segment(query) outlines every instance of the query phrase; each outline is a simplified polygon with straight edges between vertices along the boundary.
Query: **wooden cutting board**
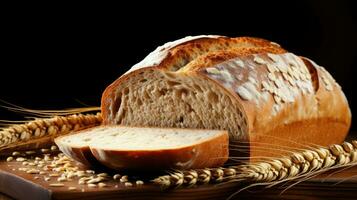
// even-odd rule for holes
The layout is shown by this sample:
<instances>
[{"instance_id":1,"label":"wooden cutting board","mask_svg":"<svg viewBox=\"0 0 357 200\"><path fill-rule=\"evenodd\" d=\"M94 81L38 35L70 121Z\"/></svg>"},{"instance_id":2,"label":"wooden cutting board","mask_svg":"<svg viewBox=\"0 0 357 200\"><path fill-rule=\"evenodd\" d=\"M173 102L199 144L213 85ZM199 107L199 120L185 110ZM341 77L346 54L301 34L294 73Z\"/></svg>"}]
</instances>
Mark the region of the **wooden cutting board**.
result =
<instances>
[{"instance_id":1,"label":"wooden cutting board","mask_svg":"<svg viewBox=\"0 0 357 200\"><path fill-rule=\"evenodd\" d=\"M172 200L185 199L213 199L211 200L225 199L243 186L236 183L228 183L217 185L203 185L196 187L162 191L158 186L147 181L141 186L124 187L126 186L118 181L112 180L105 182L108 186L103 188L90 188L86 185L78 185L78 178L62 183L66 186L60 187L50 187L50 184L57 183L57 177L53 177L50 181L45 181L44 177L49 175L29 174L24 171L20 171L19 168L24 168L21 162L13 161L7 162L5 157L1 157L0 164L0 192L14 199L62 199L84 199L88 200L95 199L127 199L131 200L138 199L168 199ZM244 191L235 196L234 199L257 198L272 199L276 198L293 199L309 198L320 199L335 199L339 198L346 199L356 199L357 195L357 166L332 174L332 172L327 173L294 186L281 194L283 190L282 185L276 186L272 188L255 187ZM67 187L76 187L76 190L70 191ZM86 169L81 165L76 163L82 169ZM292 184L291 182L284 186L288 186Z\"/></svg>"}]
</instances>

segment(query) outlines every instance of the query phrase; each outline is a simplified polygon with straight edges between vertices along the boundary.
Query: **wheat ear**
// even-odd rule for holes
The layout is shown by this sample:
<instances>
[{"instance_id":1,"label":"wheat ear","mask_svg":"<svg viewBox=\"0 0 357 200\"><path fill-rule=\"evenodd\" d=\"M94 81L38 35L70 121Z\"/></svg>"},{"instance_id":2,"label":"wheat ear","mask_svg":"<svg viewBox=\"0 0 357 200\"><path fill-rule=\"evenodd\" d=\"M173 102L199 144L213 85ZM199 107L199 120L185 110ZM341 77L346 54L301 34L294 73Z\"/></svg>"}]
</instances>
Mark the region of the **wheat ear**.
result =
<instances>
[{"instance_id":1,"label":"wheat ear","mask_svg":"<svg viewBox=\"0 0 357 200\"><path fill-rule=\"evenodd\" d=\"M297 178L311 174L339 167L349 166L357 164L357 140L355 140L350 143L346 142L340 145L335 144L325 148L325 147L309 149L281 158L273 158L260 162L235 166L217 168L182 171L176 171L167 175L161 176L153 180L154 183L162 186L162 188L175 188L183 186L191 187L199 184L216 183L224 181L237 181L253 183L267 183L275 182Z\"/></svg>"},{"instance_id":2,"label":"wheat ear","mask_svg":"<svg viewBox=\"0 0 357 200\"><path fill-rule=\"evenodd\" d=\"M102 120L101 113L95 114L76 114L65 116L57 116L49 118L40 119L36 119L28 122L24 124L12 125L6 128L0 129L0 150L30 141L30 140L41 139L39 138L49 137L66 134L70 132L87 128L95 126L101 124Z\"/></svg>"}]
</instances>

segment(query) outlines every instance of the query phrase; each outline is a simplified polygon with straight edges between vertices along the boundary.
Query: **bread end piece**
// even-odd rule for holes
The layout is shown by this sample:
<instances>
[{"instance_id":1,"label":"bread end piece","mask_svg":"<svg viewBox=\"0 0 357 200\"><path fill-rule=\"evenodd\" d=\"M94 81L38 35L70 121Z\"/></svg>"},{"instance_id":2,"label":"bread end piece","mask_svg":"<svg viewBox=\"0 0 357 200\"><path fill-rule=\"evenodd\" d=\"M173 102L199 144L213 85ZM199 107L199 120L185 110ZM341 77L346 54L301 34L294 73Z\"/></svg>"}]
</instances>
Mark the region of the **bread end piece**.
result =
<instances>
[{"instance_id":1,"label":"bread end piece","mask_svg":"<svg viewBox=\"0 0 357 200\"><path fill-rule=\"evenodd\" d=\"M228 131L213 130L185 129L151 128L116 126L102 126L85 130L69 135L60 137L55 139L56 144L59 146L60 150L68 156L86 165L93 166L100 164L112 169L129 170L152 171L172 169L185 169L217 167L221 166L228 160L229 152L228 146L229 142ZM147 149L141 140L133 141L133 145L129 148L123 146L115 139L111 138L113 134L120 133L131 135L131 131L137 131L138 135L133 137L140 137L140 133L144 133L148 131L163 131L167 134L174 134L178 131L185 132L186 137L195 137L207 131L214 131L215 133L204 137L196 141L191 140L188 144L183 143L176 145L154 148L150 147ZM78 139L85 139L90 138L89 143L79 143ZM113 141L110 145L103 142L98 142L101 141ZM151 140L160 140L160 138L153 137ZM103 132L103 128L109 131L110 132ZM161 141L165 144L165 139Z\"/></svg>"},{"instance_id":2,"label":"bread end piece","mask_svg":"<svg viewBox=\"0 0 357 200\"><path fill-rule=\"evenodd\" d=\"M227 131L222 131L219 135L199 143L181 148L150 150L140 150L136 151L118 150L109 149L94 147L90 148L95 158L104 165L113 169L121 169L142 170L147 171L169 169L191 169L217 167L221 166L228 160L229 152L228 147L229 139Z\"/></svg>"}]
</instances>

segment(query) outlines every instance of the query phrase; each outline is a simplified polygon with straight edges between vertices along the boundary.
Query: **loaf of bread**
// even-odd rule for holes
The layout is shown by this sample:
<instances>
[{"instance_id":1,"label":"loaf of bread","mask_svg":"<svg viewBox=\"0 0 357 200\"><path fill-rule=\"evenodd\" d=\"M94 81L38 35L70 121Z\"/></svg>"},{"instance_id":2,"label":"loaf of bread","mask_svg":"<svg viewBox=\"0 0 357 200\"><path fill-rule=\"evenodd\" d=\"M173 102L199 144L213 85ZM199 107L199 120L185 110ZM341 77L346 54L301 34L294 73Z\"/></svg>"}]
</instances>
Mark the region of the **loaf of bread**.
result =
<instances>
[{"instance_id":1,"label":"loaf of bread","mask_svg":"<svg viewBox=\"0 0 357 200\"><path fill-rule=\"evenodd\" d=\"M231 144L238 142L246 145L248 153L251 158L281 153L281 147L295 147L301 145L327 145L343 141L349 129L351 121L351 115L347 100L341 88L326 70L309 59L289 52L277 44L263 39L246 37L230 38L222 36L197 36L184 38L164 45L158 48L107 87L103 94L101 107L103 120L105 125L121 124L119 125L188 128L198 128L228 130Z\"/></svg>"},{"instance_id":2,"label":"loaf of bread","mask_svg":"<svg viewBox=\"0 0 357 200\"><path fill-rule=\"evenodd\" d=\"M186 129L158 128L145 128L117 126L100 126L94 128L83 130L69 135L61 136L55 139L55 142L58 146L60 150L68 156L86 165L95 165L98 163L113 169L149 170L172 169L170 168L181 169L215 167L223 165L228 159L228 131L212 130Z\"/></svg>"}]
</instances>

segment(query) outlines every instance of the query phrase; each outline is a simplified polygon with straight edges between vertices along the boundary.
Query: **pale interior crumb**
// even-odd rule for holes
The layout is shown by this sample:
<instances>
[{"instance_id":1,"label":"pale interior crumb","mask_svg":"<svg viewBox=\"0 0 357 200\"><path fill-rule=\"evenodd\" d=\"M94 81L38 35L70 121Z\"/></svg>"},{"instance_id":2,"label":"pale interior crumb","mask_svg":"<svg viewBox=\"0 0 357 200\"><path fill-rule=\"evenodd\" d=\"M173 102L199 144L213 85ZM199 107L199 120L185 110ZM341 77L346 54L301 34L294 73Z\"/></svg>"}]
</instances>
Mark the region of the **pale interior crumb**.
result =
<instances>
[{"instance_id":1,"label":"pale interior crumb","mask_svg":"<svg viewBox=\"0 0 357 200\"><path fill-rule=\"evenodd\" d=\"M198 142L220 135L223 132L219 130L207 130L173 129L147 128L118 127L99 127L68 137L63 138L62 142L78 146L91 146L100 147L108 149L142 150L159 149L169 149L176 147L189 146Z\"/></svg>"}]
</instances>

